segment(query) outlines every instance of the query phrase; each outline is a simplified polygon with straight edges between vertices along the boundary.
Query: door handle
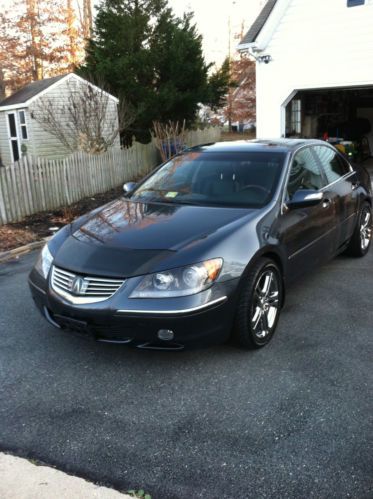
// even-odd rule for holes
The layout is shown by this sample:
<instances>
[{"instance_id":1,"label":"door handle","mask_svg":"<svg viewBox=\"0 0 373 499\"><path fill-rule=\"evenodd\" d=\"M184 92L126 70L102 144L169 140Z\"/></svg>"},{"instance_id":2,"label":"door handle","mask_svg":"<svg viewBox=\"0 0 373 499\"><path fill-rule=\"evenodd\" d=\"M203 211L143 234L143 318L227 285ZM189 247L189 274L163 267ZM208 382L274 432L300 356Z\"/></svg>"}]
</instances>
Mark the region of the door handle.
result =
<instances>
[{"instance_id":1,"label":"door handle","mask_svg":"<svg viewBox=\"0 0 373 499\"><path fill-rule=\"evenodd\" d=\"M355 190L359 187L360 183L358 180L353 182L352 181L352 185L351 183L352 190Z\"/></svg>"},{"instance_id":2,"label":"door handle","mask_svg":"<svg viewBox=\"0 0 373 499\"><path fill-rule=\"evenodd\" d=\"M322 203L323 208L327 208L331 205L331 201L332 202L330 198L325 198Z\"/></svg>"}]
</instances>

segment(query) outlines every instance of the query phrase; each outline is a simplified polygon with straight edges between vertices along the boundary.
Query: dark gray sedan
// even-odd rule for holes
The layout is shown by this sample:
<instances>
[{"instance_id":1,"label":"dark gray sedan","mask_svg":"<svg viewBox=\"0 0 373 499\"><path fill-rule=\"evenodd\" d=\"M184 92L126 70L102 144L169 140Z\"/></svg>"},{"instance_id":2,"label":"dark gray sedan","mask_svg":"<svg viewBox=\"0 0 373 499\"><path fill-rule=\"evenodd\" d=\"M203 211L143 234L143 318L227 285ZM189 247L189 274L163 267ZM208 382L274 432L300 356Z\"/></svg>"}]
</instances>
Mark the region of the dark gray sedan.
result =
<instances>
[{"instance_id":1,"label":"dark gray sedan","mask_svg":"<svg viewBox=\"0 0 373 499\"><path fill-rule=\"evenodd\" d=\"M368 252L372 234L372 195L369 174L361 167L354 167L333 147L322 141L290 140L263 141L257 140L204 145L187 150L161 166L139 184L126 184L124 197L82 217L64 228L45 246L29 279L32 295L43 316L56 327L75 331L103 342L126 343L142 348L178 350L190 345L200 345L221 342L233 337L242 347L258 348L268 343L273 336L285 298L285 290L290 282L342 252L361 257Z\"/></svg>"}]
</instances>

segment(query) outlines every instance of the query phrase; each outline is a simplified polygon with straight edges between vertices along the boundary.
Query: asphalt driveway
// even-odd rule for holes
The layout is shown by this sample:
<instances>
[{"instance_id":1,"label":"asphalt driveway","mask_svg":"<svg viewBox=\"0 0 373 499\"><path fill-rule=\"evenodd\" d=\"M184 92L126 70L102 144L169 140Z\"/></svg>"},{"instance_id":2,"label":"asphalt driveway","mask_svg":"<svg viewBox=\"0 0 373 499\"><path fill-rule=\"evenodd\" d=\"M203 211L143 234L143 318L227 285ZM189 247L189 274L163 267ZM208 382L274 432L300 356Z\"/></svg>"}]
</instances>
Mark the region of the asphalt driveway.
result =
<instances>
[{"instance_id":1,"label":"asphalt driveway","mask_svg":"<svg viewBox=\"0 0 373 499\"><path fill-rule=\"evenodd\" d=\"M0 266L0 450L9 450L18 455L36 458L65 470L124 490L142 487L156 499L180 498L373 498L373 254L372 250L365 259L338 258L291 289L275 337L269 346L257 352L246 352L227 345L191 352L145 352L112 345L97 344L55 330L42 319L34 308L26 284L27 274L36 256L32 253L17 262Z\"/></svg>"}]
</instances>

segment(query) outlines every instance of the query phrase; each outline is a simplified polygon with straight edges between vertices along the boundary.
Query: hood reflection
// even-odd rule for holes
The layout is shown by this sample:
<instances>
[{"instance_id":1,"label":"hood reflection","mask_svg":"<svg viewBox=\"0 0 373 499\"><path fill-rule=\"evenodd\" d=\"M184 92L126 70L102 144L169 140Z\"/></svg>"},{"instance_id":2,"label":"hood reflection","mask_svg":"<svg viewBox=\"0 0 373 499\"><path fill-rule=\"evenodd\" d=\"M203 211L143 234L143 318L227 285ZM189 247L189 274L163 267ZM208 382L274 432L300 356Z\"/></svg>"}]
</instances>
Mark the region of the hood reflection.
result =
<instances>
[{"instance_id":1,"label":"hood reflection","mask_svg":"<svg viewBox=\"0 0 373 499\"><path fill-rule=\"evenodd\" d=\"M169 206L154 204L147 204L134 202L124 199L118 199L97 213L76 231L73 235L80 241L89 243L94 242L104 244L115 238L118 233L125 233L127 229L136 230L140 230L155 224L159 224L163 221L169 221L172 216L176 213L180 206L175 205Z\"/></svg>"}]
</instances>

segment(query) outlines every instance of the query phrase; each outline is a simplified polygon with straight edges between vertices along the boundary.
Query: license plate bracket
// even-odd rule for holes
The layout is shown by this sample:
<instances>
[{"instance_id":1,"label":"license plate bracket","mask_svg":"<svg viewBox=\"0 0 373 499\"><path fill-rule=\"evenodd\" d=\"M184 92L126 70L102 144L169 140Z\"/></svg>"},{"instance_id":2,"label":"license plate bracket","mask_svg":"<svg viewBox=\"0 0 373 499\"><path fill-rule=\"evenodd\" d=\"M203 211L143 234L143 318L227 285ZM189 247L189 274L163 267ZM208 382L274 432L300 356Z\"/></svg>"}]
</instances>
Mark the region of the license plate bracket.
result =
<instances>
[{"instance_id":1,"label":"license plate bracket","mask_svg":"<svg viewBox=\"0 0 373 499\"><path fill-rule=\"evenodd\" d=\"M89 331L87 322L68 317L55 314L54 317L57 323L61 325L61 327L70 329L74 331L86 334L89 334Z\"/></svg>"}]
</instances>

